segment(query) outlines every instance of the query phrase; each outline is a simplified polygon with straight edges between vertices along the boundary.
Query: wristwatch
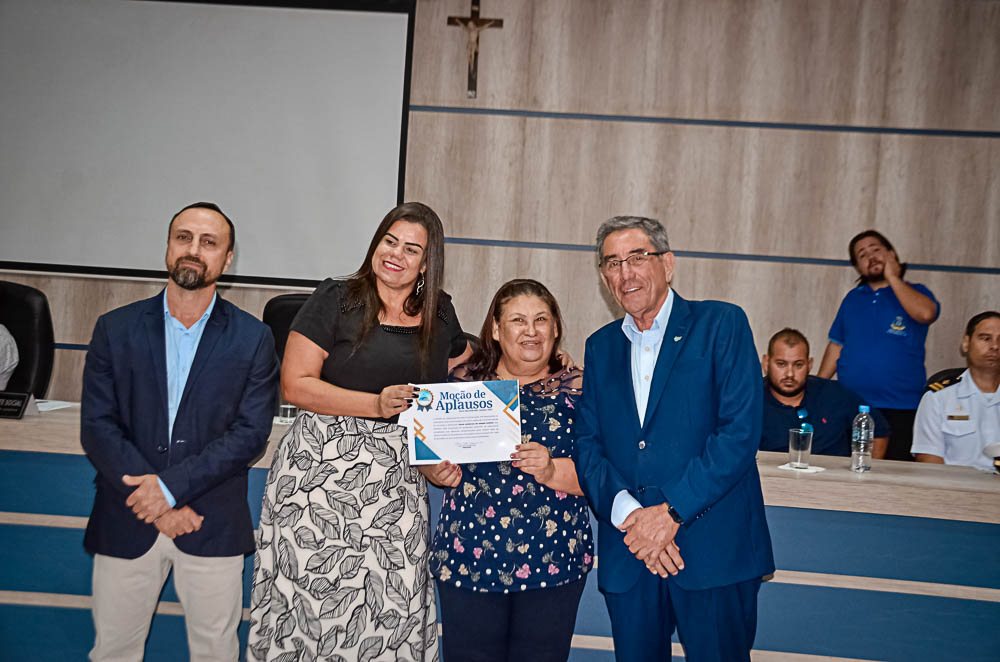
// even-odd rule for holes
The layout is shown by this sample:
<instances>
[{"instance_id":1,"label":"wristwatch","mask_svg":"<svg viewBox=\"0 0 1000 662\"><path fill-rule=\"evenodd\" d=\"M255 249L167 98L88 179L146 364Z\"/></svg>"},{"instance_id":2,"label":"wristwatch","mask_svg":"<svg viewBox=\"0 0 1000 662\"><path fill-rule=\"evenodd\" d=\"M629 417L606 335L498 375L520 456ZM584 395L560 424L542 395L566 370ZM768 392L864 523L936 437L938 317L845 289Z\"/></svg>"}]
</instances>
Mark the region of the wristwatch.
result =
<instances>
[{"instance_id":1,"label":"wristwatch","mask_svg":"<svg viewBox=\"0 0 1000 662\"><path fill-rule=\"evenodd\" d=\"M668 513L675 523L682 525L684 524L683 520L677 511L673 507L673 506L668 503Z\"/></svg>"}]
</instances>

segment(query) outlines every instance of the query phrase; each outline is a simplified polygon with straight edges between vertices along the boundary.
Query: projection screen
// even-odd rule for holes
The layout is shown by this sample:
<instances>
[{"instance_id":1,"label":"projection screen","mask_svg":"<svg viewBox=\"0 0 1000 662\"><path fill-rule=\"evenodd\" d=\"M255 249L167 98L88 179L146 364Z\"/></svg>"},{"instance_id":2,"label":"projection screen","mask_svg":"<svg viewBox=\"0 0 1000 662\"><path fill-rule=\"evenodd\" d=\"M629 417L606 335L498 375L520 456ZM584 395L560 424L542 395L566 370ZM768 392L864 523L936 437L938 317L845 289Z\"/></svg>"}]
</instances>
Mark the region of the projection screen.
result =
<instances>
[{"instance_id":1,"label":"projection screen","mask_svg":"<svg viewBox=\"0 0 1000 662\"><path fill-rule=\"evenodd\" d=\"M192 201L218 202L237 225L237 251L231 273L253 283L310 280L353 272L360 264L374 228L399 197L401 142L404 138L408 13L403 13L109 0L0 0L0 265L68 265L85 271L162 270L168 222L173 213Z\"/></svg>"}]
</instances>

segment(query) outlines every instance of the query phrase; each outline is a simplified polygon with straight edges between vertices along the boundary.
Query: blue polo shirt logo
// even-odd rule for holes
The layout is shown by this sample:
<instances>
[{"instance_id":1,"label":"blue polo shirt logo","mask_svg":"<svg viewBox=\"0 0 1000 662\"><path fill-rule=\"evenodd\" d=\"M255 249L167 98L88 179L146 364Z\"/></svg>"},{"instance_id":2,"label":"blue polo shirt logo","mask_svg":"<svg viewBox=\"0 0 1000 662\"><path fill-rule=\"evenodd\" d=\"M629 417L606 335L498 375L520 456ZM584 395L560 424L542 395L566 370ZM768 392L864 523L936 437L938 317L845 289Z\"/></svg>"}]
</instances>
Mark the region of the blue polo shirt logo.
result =
<instances>
[{"instance_id":1,"label":"blue polo shirt logo","mask_svg":"<svg viewBox=\"0 0 1000 662\"><path fill-rule=\"evenodd\" d=\"M885 332L900 336L908 336L902 316L896 316L894 321L891 323L889 329Z\"/></svg>"}]
</instances>

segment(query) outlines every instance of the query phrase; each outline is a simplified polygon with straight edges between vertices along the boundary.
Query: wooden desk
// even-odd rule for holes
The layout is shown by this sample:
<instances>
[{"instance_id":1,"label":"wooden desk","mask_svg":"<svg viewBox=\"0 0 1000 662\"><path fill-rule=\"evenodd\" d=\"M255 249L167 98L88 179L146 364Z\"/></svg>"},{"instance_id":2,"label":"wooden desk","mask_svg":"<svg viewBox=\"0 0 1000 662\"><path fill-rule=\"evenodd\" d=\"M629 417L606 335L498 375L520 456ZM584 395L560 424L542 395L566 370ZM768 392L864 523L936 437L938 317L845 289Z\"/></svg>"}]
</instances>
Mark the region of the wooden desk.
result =
<instances>
[{"instance_id":1,"label":"wooden desk","mask_svg":"<svg viewBox=\"0 0 1000 662\"><path fill-rule=\"evenodd\" d=\"M1000 524L1000 475L991 474L967 467L873 459L872 471L858 474L850 471L850 458L824 456L811 456L811 466L823 467L825 471L812 474L777 469L788 460L787 453L759 452L757 460L766 505L931 518Z\"/></svg>"},{"instance_id":2,"label":"wooden desk","mask_svg":"<svg viewBox=\"0 0 1000 662\"><path fill-rule=\"evenodd\" d=\"M787 461L786 454L761 452L758 460L777 570L761 588L754 662L783 660L868 659L923 661L990 659L1000 645L995 623L1000 614L1000 570L996 562L1000 541L1000 477L973 469L875 460L871 473L852 474L847 458L815 456L810 461L826 471L809 475L776 468ZM92 641L88 608L90 560L79 543L92 500L94 472L79 445L79 408L53 411L18 421L0 420L0 605L0 627L4 612L15 626L6 630L20 633L11 650L29 651L35 660L83 659ZM571 662L613 660L609 621L594 578L589 581L579 610ZM172 650L183 645L182 612L169 583L149 640ZM274 426L266 453L251 468L249 502L256 521L271 455L287 426ZM61 648L33 628L35 623L58 622L67 646ZM431 490L432 526L441 502L440 490ZM147 652L149 662L172 660ZM252 557L247 559L247 575L252 572Z\"/></svg>"},{"instance_id":3,"label":"wooden desk","mask_svg":"<svg viewBox=\"0 0 1000 662\"><path fill-rule=\"evenodd\" d=\"M965 467L881 460L873 460L873 470L860 475L849 470L849 457L812 456L811 465L825 468L823 472L811 474L783 470L776 468L788 461L785 453L759 452L757 460L766 504L772 506L869 513L1000 524L1000 476ZM0 449L68 454L84 454L79 442L79 407L43 413L17 421L0 419ZM267 450L252 466L268 469L275 446L289 426L276 424L272 430Z\"/></svg>"},{"instance_id":4,"label":"wooden desk","mask_svg":"<svg viewBox=\"0 0 1000 662\"><path fill-rule=\"evenodd\" d=\"M80 406L71 407L42 413L37 416L26 417L20 420L0 419L0 451L4 450L79 455L85 454L79 441L80 420ZM270 465L271 457L278 442L290 426L275 423L272 428L267 449L263 455L254 462L252 466L267 469Z\"/></svg>"}]
</instances>

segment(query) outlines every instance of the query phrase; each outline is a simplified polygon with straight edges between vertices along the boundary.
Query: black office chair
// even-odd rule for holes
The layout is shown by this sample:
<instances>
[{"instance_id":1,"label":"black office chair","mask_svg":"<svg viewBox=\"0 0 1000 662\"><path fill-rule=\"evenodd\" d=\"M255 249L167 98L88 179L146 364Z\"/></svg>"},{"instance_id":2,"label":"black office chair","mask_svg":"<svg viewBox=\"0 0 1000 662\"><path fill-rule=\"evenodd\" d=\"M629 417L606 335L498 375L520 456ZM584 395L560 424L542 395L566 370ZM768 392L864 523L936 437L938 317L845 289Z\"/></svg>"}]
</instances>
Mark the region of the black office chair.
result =
<instances>
[{"instance_id":1,"label":"black office chair","mask_svg":"<svg viewBox=\"0 0 1000 662\"><path fill-rule=\"evenodd\" d=\"M262 316L263 322L269 326L272 332L275 342L276 352L280 363L282 361L291 324L300 309L310 295L304 293L300 293L275 296L266 303ZM275 413L280 414L282 400L280 389L275 404Z\"/></svg>"},{"instance_id":2,"label":"black office chair","mask_svg":"<svg viewBox=\"0 0 1000 662\"><path fill-rule=\"evenodd\" d=\"M463 337L468 341L469 345L474 352L480 348L480 340L478 336L472 333L468 332L463 332Z\"/></svg>"},{"instance_id":3,"label":"black office chair","mask_svg":"<svg viewBox=\"0 0 1000 662\"><path fill-rule=\"evenodd\" d=\"M262 317L263 322L269 326L272 332L279 361L283 359L284 353L291 324L298 312L310 295L305 293L278 295L269 300L265 306Z\"/></svg>"},{"instance_id":4,"label":"black office chair","mask_svg":"<svg viewBox=\"0 0 1000 662\"><path fill-rule=\"evenodd\" d=\"M0 280L0 323L6 327L17 343L19 362L6 387L9 392L30 393L39 399L44 398L50 381L53 367L55 346L53 325L47 297L42 291L29 286Z\"/></svg>"}]
</instances>

